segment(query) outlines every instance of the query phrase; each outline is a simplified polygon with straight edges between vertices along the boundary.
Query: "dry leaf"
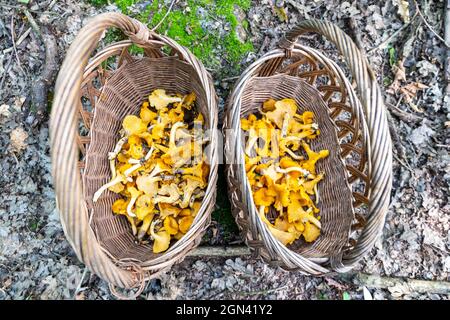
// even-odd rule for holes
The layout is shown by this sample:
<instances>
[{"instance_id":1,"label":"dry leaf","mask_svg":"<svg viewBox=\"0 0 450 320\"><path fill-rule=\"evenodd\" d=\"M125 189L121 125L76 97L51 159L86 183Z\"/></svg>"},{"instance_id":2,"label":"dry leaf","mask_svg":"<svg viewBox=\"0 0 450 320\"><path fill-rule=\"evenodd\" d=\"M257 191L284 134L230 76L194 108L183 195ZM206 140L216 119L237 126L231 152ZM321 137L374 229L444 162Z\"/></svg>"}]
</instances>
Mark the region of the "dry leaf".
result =
<instances>
[{"instance_id":1,"label":"dry leaf","mask_svg":"<svg viewBox=\"0 0 450 320\"><path fill-rule=\"evenodd\" d=\"M393 0L393 4L398 7L398 12L405 23L409 23L410 22L409 9L409 4L407 0Z\"/></svg>"},{"instance_id":2,"label":"dry leaf","mask_svg":"<svg viewBox=\"0 0 450 320\"><path fill-rule=\"evenodd\" d=\"M332 286L340 290L345 290L349 287L345 285L338 282L332 278L325 278L326 281L328 285Z\"/></svg>"},{"instance_id":3,"label":"dry leaf","mask_svg":"<svg viewBox=\"0 0 450 320\"><path fill-rule=\"evenodd\" d=\"M405 100L406 103L414 110L421 113L424 111L418 107L413 101L413 100L416 96L418 91L421 90L429 88L428 86L418 82L414 82L406 85L400 88L399 91L403 96Z\"/></svg>"},{"instance_id":4,"label":"dry leaf","mask_svg":"<svg viewBox=\"0 0 450 320\"><path fill-rule=\"evenodd\" d=\"M445 124L446 127L449 128L450 128L450 121L446 121Z\"/></svg>"},{"instance_id":5,"label":"dry leaf","mask_svg":"<svg viewBox=\"0 0 450 320\"><path fill-rule=\"evenodd\" d=\"M283 22L287 22L288 21L288 17L285 9L283 8L285 7L279 7L275 6L275 10L279 19Z\"/></svg>"},{"instance_id":6,"label":"dry leaf","mask_svg":"<svg viewBox=\"0 0 450 320\"><path fill-rule=\"evenodd\" d=\"M28 146L27 145L25 141L28 137L28 134L20 127L18 127L11 132L10 139L10 149L12 152L19 153L24 149Z\"/></svg>"},{"instance_id":7,"label":"dry leaf","mask_svg":"<svg viewBox=\"0 0 450 320\"><path fill-rule=\"evenodd\" d=\"M400 88L401 84L401 82L406 82L406 72L405 68L403 64L404 60L399 60L396 65L393 66L394 78L394 80L387 90L388 93L393 94L397 93Z\"/></svg>"}]
</instances>

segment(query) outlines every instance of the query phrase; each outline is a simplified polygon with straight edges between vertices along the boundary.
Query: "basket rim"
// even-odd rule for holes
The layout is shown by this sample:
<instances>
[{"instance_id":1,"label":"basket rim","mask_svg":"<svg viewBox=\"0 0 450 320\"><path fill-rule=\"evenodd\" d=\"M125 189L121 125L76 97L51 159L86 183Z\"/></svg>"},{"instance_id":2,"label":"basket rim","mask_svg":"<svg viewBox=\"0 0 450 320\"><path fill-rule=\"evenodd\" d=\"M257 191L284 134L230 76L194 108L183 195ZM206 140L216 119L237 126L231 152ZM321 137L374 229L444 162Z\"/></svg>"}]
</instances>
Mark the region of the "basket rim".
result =
<instances>
[{"instance_id":1,"label":"basket rim","mask_svg":"<svg viewBox=\"0 0 450 320\"><path fill-rule=\"evenodd\" d=\"M172 257L159 266L145 271L144 277L136 276L136 272L114 262L109 258L99 245L93 232L87 228L89 224L89 216L83 198L83 189L78 164L78 152L79 148L77 135L81 92L81 87L85 73L92 64L88 64L91 55L105 30L111 27L115 27L121 29L131 42L143 47L146 55L152 57L159 57L163 55L160 50L161 43L173 48L173 54L192 66L198 75L201 84L205 91L208 109L214 114L211 118L211 123L217 127L218 119L217 97L211 78L201 62L186 48L180 45L174 40L150 30L138 21L122 14L109 12L95 16L81 29L69 48L57 78L53 105L50 118L50 132L52 167L52 173L60 218L66 238L71 245L80 260L93 272L113 285L125 288L131 288L139 286L156 272L170 266L174 263L183 259L189 248L184 249L179 256ZM119 53L116 46L114 53L114 46L120 43L108 47L101 51L105 56ZM212 153L211 163L217 163L218 156L214 147ZM211 166L210 171L217 171L217 166ZM94 56L91 63L95 60L99 56ZM211 180L211 184L215 185L215 180Z\"/></svg>"}]
</instances>

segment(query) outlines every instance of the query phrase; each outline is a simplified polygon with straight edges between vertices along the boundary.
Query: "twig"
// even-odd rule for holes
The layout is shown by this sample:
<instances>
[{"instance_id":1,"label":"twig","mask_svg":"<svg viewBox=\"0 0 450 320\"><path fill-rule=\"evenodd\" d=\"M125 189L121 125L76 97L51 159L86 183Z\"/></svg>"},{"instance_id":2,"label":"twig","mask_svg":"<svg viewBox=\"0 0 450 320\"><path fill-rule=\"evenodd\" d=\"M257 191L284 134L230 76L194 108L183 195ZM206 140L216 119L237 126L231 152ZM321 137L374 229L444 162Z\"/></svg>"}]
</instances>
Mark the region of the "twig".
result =
<instances>
[{"instance_id":1,"label":"twig","mask_svg":"<svg viewBox=\"0 0 450 320\"><path fill-rule=\"evenodd\" d=\"M31 28L28 28L19 38L16 43L16 47L20 46L22 43L27 37L30 33L31 32ZM4 54L11 52L14 50L14 47L11 47L4 50L3 51Z\"/></svg>"},{"instance_id":2,"label":"twig","mask_svg":"<svg viewBox=\"0 0 450 320\"><path fill-rule=\"evenodd\" d=\"M414 175L414 170L406 163L402 160L396 155L393 152L393 158L400 163L403 167L409 171Z\"/></svg>"},{"instance_id":3,"label":"twig","mask_svg":"<svg viewBox=\"0 0 450 320\"><path fill-rule=\"evenodd\" d=\"M157 24L156 26L151 29L151 31L154 31L159 28L164 21L167 17L171 11L174 5L178 0L172 0L169 7L167 11L163 17Z\"/></svg>"},{"instance_id":4,"label":"twig","mask_svg":"<svg viewBox=\"0 0 450 320\"><path fill-rule=\"evenodd\" d=\"M35 127L41 123L44 119L46 117L48 101L48 90L55 78L58 67L58 47L55 36L49 26L44 26L43 29L44 32L40 35L45 48L45 59L41 74L33 81L31 93L31 100L36 112L32 114L30 112L26 118L26 122L33 127ZM40 32L39 26L38 28L39 32Z\"/></svg>"},{"instance_id":5,"label":"twig","mask_svg":"<svg viewBox=\"0 0 450 320\"><path fill-rule=\"evenodd\" d=\"M250 249L248 247L242 246L223 247L209 246L201 246L188 253L188 256L200 257L205 256L229 257L232 256L242 256L251 255Z\"/></svg>"},{"instance_id":6,"label":"twig","mask_svg":"<svg viewBox=\"0 0 450 320\"><path fill-rule=\"evenodd\" d=\"M280 287L271 289L256 291L252 291L248 292L244 291L238 291L232 292L241 296L258 295L263 295L274 292L279 291L285 289L289 287L289 285L285 285Z\"/></svg>"},{"instance_id":7,"label":"twig","mask_svg":"<svg viewBox=\"0 0 450 320\"><path fill-rule=\"evenodd\" d=\"M385 40L376 46L369 50L368 51L367 53L370 54L378 50L383 49L390 43L391 43L393 39L394 39L403 31L408 27L409 27L418 14L418 12L416 12L413 17L408 23L404 24L401 28L396 31L390 36Z\"/></svg>"},{"instance_id":8,"label":"twig","mask_svg":"<svg viewBox=\"0 0 450 320\"><path fill-rule=\"evenodd\" d=\"M33 30L37 37L42 38L42 34L40 28L29 11L25 8L23 11L29 22Z\"/></svg>"},{"instance_id":9,"label":"twig","mask_svg":"<svg viewBox=\"0 0 450 320\"><path fill-rule=\"evenodd\" d=\"M433 28L427 21L422 13L416 0L413 0L414 3L417 11L416 13L418 13L421 18L430 31L441 41L442 41L447 48L450 48L450 44L436 32Z\"/></svg>"},{"instance_id":10,"label":"twig","mask_svg":"<svg viewBox=\"0 0 450 320\"><path fill-rule=\"evenodd\" d=\"M89 268L85 267L81 278L75 290L73 297L73 299L76 299L77 295L82 291L82 289L81 287L88 270L88 269Z\"/></svg>"},{"instance_id":11,"label":"twig","mask_svg":"<svg viewBox=\"0 0 450 320\"><path fill-rule=\"evenodd\" d=\"M404 293L410 293L414 292L421 293L450 294L450 282L444 281L416 280L418 279L400 278L390 277L374 275L362 273L358 273L353 277L353 282L358 285L363 286L374 288L385 289L393 289L396 287L404 289Z\"/></svg>"},{"instance_id":12,"label":"twig","mask_svg":"<svg viewBox=\"0 0 450 320\"><path fill-rule=\"evenodd\" d=\"M445 15L444 24L445 22L444 36L447 43L450 43L450 0L447 0L447 2L445 8L445 12L444 17ZM447 95L450 95L450 50L448 47L446 51L445 68L445 73L446 87L445 91Z\"/></svg>"},{"instance_id":13,"label":"twig","mask_svg":"<svg viewBox=\"0 0 450 320\"><path fill-rule=\"evenodd\" d=\"M386 105L391 113L402 121L409 124L410 123L417 123L423 120L422 119L422 118L416 115L407 112L402 110L398 106L402 100L402 96L395 107L393 104L387 103L386 104Z\"/></svg>"},{"instance_id":14,"label":"twig","mask_svg":"<svg viewBox=\"0 0 450 320\"><path fill-rule=\"evenodd\" d=\"M13 46L13 50L16 58L17 64L22 73L25 74L25 72L22 67L18 54L16 46L15 37L14 19L14 16L11 17L11 22L10 26L11 30L11 37Z\"/></svg>"}]
</instances>

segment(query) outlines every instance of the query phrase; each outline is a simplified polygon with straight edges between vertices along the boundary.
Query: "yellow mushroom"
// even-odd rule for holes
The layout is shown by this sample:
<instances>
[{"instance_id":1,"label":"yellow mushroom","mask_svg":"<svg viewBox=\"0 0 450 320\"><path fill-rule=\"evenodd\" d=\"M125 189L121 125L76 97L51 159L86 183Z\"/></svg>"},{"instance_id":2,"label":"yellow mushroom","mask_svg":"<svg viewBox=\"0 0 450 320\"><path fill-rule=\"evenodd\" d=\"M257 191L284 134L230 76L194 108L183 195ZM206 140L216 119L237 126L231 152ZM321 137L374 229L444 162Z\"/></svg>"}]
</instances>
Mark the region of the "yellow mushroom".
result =
<instances>
[{"instance_id":1,"label":"yellow mushroom","mask_svg":"<svg viewBox=\"0 0 450 320\"><path fill-rule=\"evenodd\" d=\"M279 129L283 129L283 122L285 118L286 113L287 114L291 117L292 117L296 114L297 108L295 101L296 100L290 99L283 99L281 100L276 102L274 106L275 109L273 111L269 111L265 113L266 118L276 125Z\"/></svg>"},{"instance_id":2,"label":"yellow mushroom","mask_svg":"<svg viewBox=\"0 0 450 320\"><path fill-rule=\"evenodd\" d=\"M144 121L143 121L138 117L134 115L129 115L124 118L122 125L127 135L128 136L145 132L147 130L147 126Z\"/></svg>"},{"instance_id":3,"label":"yellow mushroom","mask_svg":"<svg viewBox=\"0 0 450 320\"><path fill-rule=\"evenodd\" d=\"M152 198L147 194L141 194L137 199L135 204L136 208L135 213L137 218L142 221L145 217L149 215L153 215L154 206L152 202Z\"/></svg>"},{"instance_id":4,"label":"yellow mushroom","mask_svg":"<svg viewBox=\"0 0 450 320\"><path fill-rule=\"evenodd\" d=\"M184 216L186 217L182 217L178 222L179 230L184 234L188 231L191 226L194 219L194 217L190 216Z\"/></svg>"},{"instance_id":5,"label":"yellow mushroom","mask_svg":"<svg viewBox=\"0 0 450 320\"><path fill-rule=\"evenodd\" d=\"M119 172L117 172L115 178L111 180L107 183L100 187L94 194L93 198L93 202L96 202L104 191L111 187L115 186L117 184L124 182L126 182L126 177L122 174Z\"/></svg>"},{"instance_id":6,"label":"yellow mushroom","mask_svg":"<svg viewBox=\"0 0 450 320\"><path fill-rule=\"evenodd\" d=\"M177 217L180 213L182 210L182 209L171 204L167 203L158 203L158 205L160 213L160 217L161 219L165 219L168 216L172 216Z\"/></svg>"},{"instance_id":7,"label":"yellow mushroom","mask_svg":"<svg viewBox=\"0 0 450 320\"><path fill-rule=\"evenodd\" d=\"M257 119L255 115L251 114L250 114L247 119L244 118L240 120L241 125L241 129L245 131L247 131L254 126L254 123Z\"/></svg>"},{"instance_id":8,"label":"yellow mushroom","mask_svg":"<svg viewBox=\"0 0 450 320\"><path fill-rule=\"evenodd\" d=\"M176 97L167 95L165 90L161 89L158 89L153 91L149 97L149 101L151 106L157 108L155 109L160 110L167 107L169 104L177 102L181 102L183 100L179 97Z\"/></svg>"},{"instance_id":9,"label":"yellow mushroom","mask_svg":"<svg viewBox=\"0 0 450 320\"><path fill-rule=\"evenodd\" d=\"M269 189L263 187L259 189L255 192L253 194L254 201L256 206L261 206L268 207L274 203L275 199L276 193Z\"/></svg>"},{"instance_id":10,"label":"yellow mushroom","mask_svg":"<svg viewBox=\"0 0 450 320\"><path fill-rule=\"evenodd\" d=\"M134 205L137 199L142 193L142 192L138 190L134 187L129 187L126 189L130 192L131 198L129 204L128 202L127 210L127 214L131 217L136 217L136 215L132 212L132 208Z\"/></svg>"},{"instance_id":11,"label":"yellow mushroom","mask_svg":"<svg viewBox=\"0 0 450 320\"><path fill-rule=\"evenodd\" d=\"M303 142L302 141L302 146L306 152L308 157L308 160L304 161L303 165L302 163L303 168L315 175L315 165L318 160L325 158L329 155L329 151L327 150L322 150L317 153L311 150L311 149L307 143Z\"/></svg>"},{"instance_id":12,"label":"yellow mushroom","mask_svg":"<svg viewBox=\"0 0 450 320\"><path fill-rule=\"evenodd\" d=\"M197 215L200 209L202 203L200 202L194 202L191 207L192 211L191 214L194 218Z\"/></svg>"},{"instance_id":13,"label":"yellow mushroom","mask_svg":"<svg viewBox=\"0 0 450 320\"><path fill-rule=\"evenodd\" d=\"M320 234L320 230L318 227L311 223L307 222L305 222L304 226L304 230L302 233L303 236L306 242L312 242L316 240L319 236Z\"/></svg>"},{"instance_id":14,"label":"yellow mushroom","mask_svg":"<svg viewBox=\"0 0 450 320\"><path fill-rule=\"evenodd\" d=\"M197 188L201 187L202 183L201 180L195 179L195 177L191 176L185 176L186 185L183 189L183 198L180 204L178 205L182 208L187 208L189 205L192 195Z\"/></svg>"},{"instance_id":15,"label":"yellow mushroom","mask_svg":"<svg viewBox=\"0 0 450 320\"><path fill-rule=\"evenodd\" d=\"M305 190L308 194L313 195L315 194L315 190L318 183L323 178L323 174L319 174L312 180L307 181L302 184Z\"/></svg>"},{"instance_id":16,"label":"yellow mushroom","mask_svg":"<svg viewBox=\"0 0 450 320\"><path fill-rule=\"evenodd\" d=\"M159 202L174 204L180 197L180 193L176 184L172 183L168 185L163 185L159 190L157 195L153 198L153 203L161 203Z\"/></svg>"},{"instance_id":17,"label":"yellow mushroom","mask_svg":"<svg viewBox=\"0 0 450 320\"><path fill-rule=\"evenodd\" d=\"M272 111L276 108L275 107L276 100L272 99L269 99L264 102L263 103L263 111L267 112L268 111Z\"/></svg>"},{"instance_id":18,"label":"yellow mushroom","mask_svg":"<svg viewBox=\"0 0 450 320\"><path fill-rule=\"evenodd\" d=\"M154 231L155 225L158 221L154 221L151 223L150 230L150 234L154 241L153 248L153 253L160 253L167 250L169 248L170 242L170 235L167 231L163 230L161 230L157 232Z\"/></svg>"},{"instance_id":19,"label":"yellow mushroom","mask_svg":"<svg viewBox=\"0 0 450 320\"><path fill-rule=\"evenodd\" d=\"M162 178L148 175L140 175L136 180L136 184L138 189L143 192L151 198L152 198L157 194L158 190L158 182L162 180Z\"/></svg>"},{"instance_id":20,"label":"yellow mushroom","mask_svg":"<svg viewBox=\"0 0 450 320\"><path fill-rule=\"evenodd\" d=\"M151 122L157 118L157 113L152 111L149 109L148 108L148 102L147 105L142 106L141 110L140 111L140 118L141 118L143 122L147 123L147 124Z\"/></svg>"},{"instance_id":21,"label":"yellow mushroom","mask_svg":"<svg viewBox=\"0 0 450 320\"><path fill-rule=\"evenodd\" d=\"M290 232L282 231L274 227L266 217L264 211L265 213L265 208L264 206L260 206L259 211L259 215L262 220L266 225L273 236L284 245L288 245L295 241L295 240L299 238L300 234L301 233L295 232Z\"/></svg>"},{"instance_id":22,"label":"yellow mushroom","mask_svg":"<svg viewBox=\"0 0 450 320\"><path fill-rule=\"evenodd\" d=\"M138 240L142 240L148 231L152 222L154 216L151 214L144 217L142 225L139 228L137 238L138 236Z\"/></svg>"},{"instance_id":23,"label":"yellow mushroom","mask_svg":"<svg viewBox=\"0 0 450 320\"><path fill-rule=\"evenodd\" d=\"M164 220L164 228L170 235L174 235L178 233L178 224L176 220L173 216L167 216Z\"/></svg>"},{"instance_id":24,"label":"yellow mushroom","mask_svg":"<svg viewBox=\"0 0 450 320\"><path fill-rule=\"evenodd\" d=\"M120 198L115 201L112 206L112 211L116 214L126 215L126 210L128 203L125 199Z\"/></svg>"}]
</instances>

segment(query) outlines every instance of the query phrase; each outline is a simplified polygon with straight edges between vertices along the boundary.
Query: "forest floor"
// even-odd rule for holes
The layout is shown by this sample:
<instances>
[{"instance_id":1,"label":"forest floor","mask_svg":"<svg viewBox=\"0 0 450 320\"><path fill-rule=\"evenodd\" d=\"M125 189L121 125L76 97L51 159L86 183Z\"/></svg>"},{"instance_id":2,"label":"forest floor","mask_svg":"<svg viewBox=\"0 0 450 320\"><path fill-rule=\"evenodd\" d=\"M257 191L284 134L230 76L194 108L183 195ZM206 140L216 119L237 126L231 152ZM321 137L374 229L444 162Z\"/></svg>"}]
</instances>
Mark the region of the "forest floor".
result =
<instances>
[{"instance_id":1,"label":"forest floor","mask_svg":"<svg viewBox=\"0 0 450 320\"><path fill-rule=\"evenodd\" d=\"M394 130L394 177L392 199L383 234L369 255L358 264L355 270L363 273L400 278L442 281L450 281L450 154L450 106L445 97L444 61L446 52L444 43L436 34L443 36L444 1L434 0L409 1L409 10L403 12L395 5L408 2L399 0L377 1L300 0L270 1L219 1L214 5L208 5L208 1L178 1L159 30L187 46L201 58L214 77L221 108L239 72L258 57L274 47L285 31L306 18L318 18L332 21L348 32L356 30L382 88ZM57 212L50 168L48 124L46 117L34 128L27 119L33 118L31 95L33 81L41 75L45 55L41 39L24 13L26 7L39 26L48 26L57 38L57 56L59 65L78 31L91 17L101 12L120 11L136 17L152 26L163 17L170 1L96 0L26 1L0 0L0 188L2 192L0 204L0 299L113 299L106 282L91 273L78 260L64 236ZM339 277L309 277L267 266L261 261L248 258L203 258L189 257L157 279L149 282L141 297L145 299L225 299L449 299L449 295L412 291L406 285L380 289ZM207 245L242 244L230 214L228 199L219 195L212 224L204 240ZM316 37L309 37L307 42L316 44L327 54L335 54L334 47L328 42ZM121 38L120 34L109 32L103 40L103 45ZM222 173L219 188L221 195L225 192ZM357 29L349 27L348 18L353 18Z\"/></svg>"}]
</instances>

